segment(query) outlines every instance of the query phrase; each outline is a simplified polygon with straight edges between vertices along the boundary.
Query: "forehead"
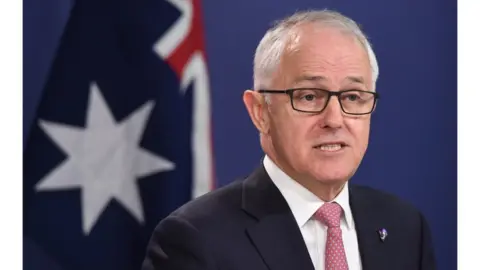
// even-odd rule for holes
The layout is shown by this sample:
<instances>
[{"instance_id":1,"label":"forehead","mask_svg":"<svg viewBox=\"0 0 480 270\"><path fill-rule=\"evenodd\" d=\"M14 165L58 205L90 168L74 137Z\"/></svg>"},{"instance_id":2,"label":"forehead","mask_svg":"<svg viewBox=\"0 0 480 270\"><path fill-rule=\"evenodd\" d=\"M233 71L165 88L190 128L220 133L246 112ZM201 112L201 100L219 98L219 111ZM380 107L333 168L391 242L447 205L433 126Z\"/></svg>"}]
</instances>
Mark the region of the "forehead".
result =
<instances>
[{"instance_id":1,"label":"forehead","mask_svg":"<svg viewBox=\"0 0 480 270\"><path fill-rule=\"evenodd\" d=\"M320 78L327 81L332 80L347 80L353 82L369 84L371 81L371 71L367 52L355 36L346 33L341 30L334 28L309 24L298 27L288 42L282 57L280 68L282 77L290 83L294 83L294 81L311 78Z\"/></svg>"}]
</instances>

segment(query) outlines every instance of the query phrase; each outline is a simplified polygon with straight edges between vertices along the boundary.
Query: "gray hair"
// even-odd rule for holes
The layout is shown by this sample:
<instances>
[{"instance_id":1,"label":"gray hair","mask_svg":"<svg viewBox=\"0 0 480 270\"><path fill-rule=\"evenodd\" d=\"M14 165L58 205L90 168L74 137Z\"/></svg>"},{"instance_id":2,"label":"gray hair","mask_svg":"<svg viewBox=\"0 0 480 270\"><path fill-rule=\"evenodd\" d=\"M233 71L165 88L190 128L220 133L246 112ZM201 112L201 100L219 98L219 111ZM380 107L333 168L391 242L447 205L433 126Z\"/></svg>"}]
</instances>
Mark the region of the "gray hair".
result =
<instances>
[{"instance_id":1,"label":"gray hair","mask_svg":"<svg viewBox=\"0 0 480 270\"><path fill-rule=\"evenodd\" d=\"M318 11L308 11L298 12L284 19L277 22L273 27L268 30L260 42L256 50L254 60L254 74L253 78L254 84L254 89L269 88L271 77L278 67L282 56L289 41L295 33L299 26L306 23L317 23L326 26L334 27L351 34L356 37L361 44L367 51L372 73L373 90L375 89L375 85L379 74L379 70L377 61L371 45L366 36L355 21L337 12L328 10L322 10Z\"/></svg>"}]
</instances>

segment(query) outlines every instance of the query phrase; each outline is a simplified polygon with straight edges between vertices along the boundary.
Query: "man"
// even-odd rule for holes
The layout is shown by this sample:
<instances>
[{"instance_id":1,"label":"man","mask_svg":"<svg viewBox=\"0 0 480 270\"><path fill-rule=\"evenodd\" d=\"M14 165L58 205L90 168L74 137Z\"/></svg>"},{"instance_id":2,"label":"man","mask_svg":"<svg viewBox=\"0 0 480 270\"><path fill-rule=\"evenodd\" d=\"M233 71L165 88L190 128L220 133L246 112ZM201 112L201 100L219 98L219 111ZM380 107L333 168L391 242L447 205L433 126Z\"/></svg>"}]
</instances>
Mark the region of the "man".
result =
<instances>
[{"instance_id":1,"label":"man","mask_svg":"<svg viewBox=\"0 0 480 270\"><path fill-rule=\"evenodd\" d=\"M229 269L234 270L269 269L273 270L314 269L422 270L435 269L434 254L428 226L422 214L411 206L388 194L349 183L367 149L371 115L379 98L374 89L378 74L377 62L369 43L354 21L338 13L329 11L309 11L294 14L280 22L267 32L257 48L254 61L254 90L245 91L243 99L252 121L260 133L261 146L266 155L261 166L244 180L238 180L187 204L173 213L158 225L149 244L143 270Z\"/></svg>"}]
</instances>

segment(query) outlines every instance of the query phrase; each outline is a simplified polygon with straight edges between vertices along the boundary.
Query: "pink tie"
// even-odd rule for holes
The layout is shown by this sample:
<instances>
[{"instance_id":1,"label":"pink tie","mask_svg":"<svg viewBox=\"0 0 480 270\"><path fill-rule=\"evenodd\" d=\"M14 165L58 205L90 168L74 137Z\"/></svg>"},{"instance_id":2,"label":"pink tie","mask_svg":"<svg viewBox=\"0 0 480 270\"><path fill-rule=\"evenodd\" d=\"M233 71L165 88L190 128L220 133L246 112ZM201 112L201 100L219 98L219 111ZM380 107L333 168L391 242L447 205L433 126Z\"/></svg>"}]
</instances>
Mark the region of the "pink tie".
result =
<instances>
[{"instance_id":1,"label":"pink tie","mask_svg":"<svg viewBox=\"0 0 480 270\"><path fill-rule=\"evenodd\" d=\"M325 253L325 270L348 270L348 266L345 253L342 237L342 232L340 226L340 219L342 212L341 206L336 203L326 203L319 208L315 215L316 218L328 227L327 232L327 237Z\"/></svg>"}]
</instances>

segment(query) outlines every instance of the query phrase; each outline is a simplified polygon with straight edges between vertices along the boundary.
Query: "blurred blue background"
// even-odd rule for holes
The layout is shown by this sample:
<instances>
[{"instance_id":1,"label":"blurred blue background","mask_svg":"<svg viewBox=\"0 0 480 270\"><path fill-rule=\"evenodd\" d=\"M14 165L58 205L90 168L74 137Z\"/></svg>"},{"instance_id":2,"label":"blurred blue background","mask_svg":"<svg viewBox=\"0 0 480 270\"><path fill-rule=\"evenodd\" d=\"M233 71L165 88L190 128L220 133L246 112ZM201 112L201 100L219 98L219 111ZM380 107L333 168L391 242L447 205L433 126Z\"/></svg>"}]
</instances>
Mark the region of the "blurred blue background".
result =
<instances>
[{"instance_id":1,"label":"blurred blue background","mask_svg":"<svg viewBox=\"0 0 480 270\"><path fill-rule=\"evenodd\" d=\"M214 168L217 186L222 186L236 179L247 175L260 164L262 156L257 134L244 107L241 97L244 90L252 87L252 69L253 55L257 44L272 21L288 15L297 10L312 8L327 8L339 11L357 21L370 38L380 66L380 76L376 89L383 96L373 116L370 145L360 169L352 181L391 192L411 202L425 214L432 230L439 270L456 269L457 195L457 157L456 146L457 76L456 58L457 46L456 1L438 0L415 1L411 0L318 1L308 0L286 1L271 0L257 1L224 1L202 0L201 7L207 62L211 89ZM34 1L24 0L24 145L28 144L42 98L42 93L48 81L61 40L72 12L82 0L63 1L57 0ZM27 269L54 269L53 265L62 269L73 269L55 261L57 254L43 250L42 243L27 242L24 260ZM134 1L119 1L116 5L127 3L135 5ZM176 16L175 9L169 11Z\"/></svg>"}]
</instances>

